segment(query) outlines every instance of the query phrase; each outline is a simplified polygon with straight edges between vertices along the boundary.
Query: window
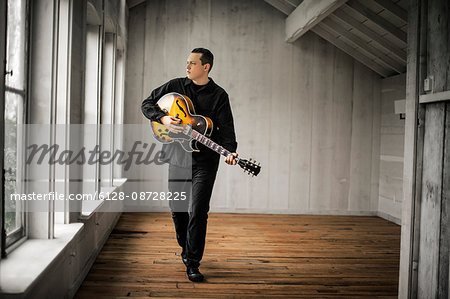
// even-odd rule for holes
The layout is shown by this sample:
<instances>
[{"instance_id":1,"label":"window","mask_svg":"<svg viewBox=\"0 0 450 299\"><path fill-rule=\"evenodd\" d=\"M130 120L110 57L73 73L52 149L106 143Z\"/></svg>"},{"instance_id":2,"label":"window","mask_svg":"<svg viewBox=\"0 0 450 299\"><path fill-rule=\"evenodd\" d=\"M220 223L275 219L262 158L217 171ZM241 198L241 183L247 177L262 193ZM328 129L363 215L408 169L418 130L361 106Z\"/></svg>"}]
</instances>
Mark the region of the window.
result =
<instances>
[{"instance_id":1,"label":"window","mask_svg":"<svg viewBox=\"0 0 450 299\"><path fill-rule=\"evenodd\" d=\"M97 158L99 157L98 151L114 153L115 146L120 146L122 136L114 124L118 121L122 121L122 111L123 91L122 87L123 83L122 71L121 67L124 62L121 58L118 67L116 23L110 17L99 14L96 8L88 2L87 9L87 14L85 68L84 124L84 145L86 149L94 150L97 146ZM104 191L110 192L115 189L114 180L122 172L112 163L102 164L98 163L83 165L83 193L97 195ZM87 216L99 206L99 202L82 201L82 214ZM120 74L115 72L119 69Z\"/></svg>"},{"instance_id":2,"label":"window","mask_svg":"<svg viewBox=\"0 0 450 299\"><path fill-rule=\"evenodd\" d=\"M24 158L24 134L23 130L26 117L27 89L27 39L28 35L27 12L27 0L7 0L6 59L5 93L4 122L4 178L3 191L5 203L4 218L4 223L6 235L6 248L22 238L25 234L25 215L23 205L14 201L9 200L12 194L24 192L23 188L24 168L23 162Z\"/></svg>"},{"instance_id":3,"label":"window","mask_svg":"<svg viewBox=\"0 0 450 299\"><path fill-rule=\"evenodd\" d=\"M114 135L113 129L114 119L115 93L115 79L116 61L115 57L116 49L116 34L107 32L105 35L103 63L102 90L101 119L101 150L113 153ZM101 165L101 187L113 187L113 163L109 163L105 165Z\"/></svg>"},{"instance_id":4,"label":"window","mask_svg":"<svg viewBox=\"0 0 450 299\"><path fill-rule=\"evenodd\" d=\"M114 131L113 142L114 150L123 150L123 113L124 91L123 87L124 85L124 68L125 60L123 48L120 42L121 40L119 36L117 39L118 41L117 45L116 60L115 96L114 117ZM114 163L112 171L113 171L113 180L117 180L122 179L122 164Z\"/></svg>"},{"instance_id":5,"label":"window","mask_svg":"<svg viewBox=\"0 0 450 299\"><path fill-rule=\"evenodd\" d=\"M95 24L88 24L86 32L85 80L84 113L84 145L86 149L93 150L99 144L100 138L99 126L100 120L100 105L101 89L99 88L101 80L101 74L100 70L101 65L102 45L102 26ZM86 163L83 167L83 193L95 195L99 193L100 164L92 164ZM83 200L82 205L83 214L89 214L95 206L90 208L91 202L84 202Z\"/></svg>"},{"instance_id":6,"label":"window","mask_svg":"<svg viewBox=\"0 0 450 299\"><path fill-rule=\"evenodd\" d=\"M106 125L110 123L109 119L109 115L105 113L113 103L114 94L109 86L111 78L114 78L114 70L111 68L114 64L114 58L111 47L111 35L105 33L103 23L104 15L98 11L99 7L96 7L88 1L87 10L86 45L85 60L85 85L84 108L84 144L85 148L96 152L95 160L99 158L99 152L109 150L111 136L110 126ZM98 200L103 188L111 186L108 179L103 179L109 176L111 165L102 165L97 161L95 164L87 163L83 166L83 193L94 195ZM82 215L88 216L98 207L100 202L88 201L82 201Z\"/></svg>"},{"instance_id":7,"label":"window","mask_svg":"<svg viewBox=\"0 0 450 299\"><path fill-rule=\"evenodd\" d=\"M104 149L113 152L115 144L122 145L122 135L117 135L112 126L116 121L122 122L123 107L124 57L120 56L120 65L117 64L118 16L114 13L120 9L105 10L105 1L90 1L82 2L65 0L37 2L25 0L0 1L0 61L7 61L2 65L1 73L6 70L5 80L0 83L0 121L2 125L0 136L0 167L3 171L0 204L1 251L3 255L20 245L27 237L35 239L54 239L55 225L79 221L79 209L85 202L50 202L46 211L33 211L34 201L7 200L15 193L28 195L34 192L41 194L52 192L65 195L78 193L98 195L102 188L113 188L113 177L120 178L121 169L117 166L117 174L112 165L105 165L84 163L78 166L54 164L24 165L27 143L31 144L35 135L50 146L56 143L60 146L59 152L84 146L86 150ZM49 125L51 132L47 135L33 134L31 129L38 126L25 126L32 123L39 125ZM82 122L85 132L69 132L68 126ZM120 1L122 17L125 22L126 1ZM109 14L111 29L105 30L104 17ZM110 127L105 133L101 131L100 124ZM120 82L115 72L120 69ZM83 8L87 9L83 15L79 12ZM119 1L110 1L115 5L119 5ZM71 177L80 174L81 178ZM122 55L125 51L122 44Z\"/></svg>"}]
</instances>

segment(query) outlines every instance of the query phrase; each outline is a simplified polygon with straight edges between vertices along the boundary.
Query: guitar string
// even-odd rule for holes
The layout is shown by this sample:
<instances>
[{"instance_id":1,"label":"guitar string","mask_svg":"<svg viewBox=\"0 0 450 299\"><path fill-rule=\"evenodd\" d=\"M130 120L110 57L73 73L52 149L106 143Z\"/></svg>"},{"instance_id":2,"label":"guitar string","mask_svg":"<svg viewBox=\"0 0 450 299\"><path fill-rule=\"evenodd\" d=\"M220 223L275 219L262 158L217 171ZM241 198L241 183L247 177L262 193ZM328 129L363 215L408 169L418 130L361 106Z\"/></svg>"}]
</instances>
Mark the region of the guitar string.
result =
<instances>
[{"instance_id":1,"label":"guitar string","mask_svg":"<svg viewBox=\"0 0 450 299\"><path fill-rule=\"evenodd\" d=\"M197 131L191 128L191 136L196 140L200 142L209 148L213 150L222 155L227 156L231 154L231 152L230 152L207 137L203 135ZM260 166L248 161L246 163L246 167L243 169L246 170L248 166L249 168L258 167ZM235 159L239 161L239 158L235 157L237 158Z\"/></svg>"}]
</instances>

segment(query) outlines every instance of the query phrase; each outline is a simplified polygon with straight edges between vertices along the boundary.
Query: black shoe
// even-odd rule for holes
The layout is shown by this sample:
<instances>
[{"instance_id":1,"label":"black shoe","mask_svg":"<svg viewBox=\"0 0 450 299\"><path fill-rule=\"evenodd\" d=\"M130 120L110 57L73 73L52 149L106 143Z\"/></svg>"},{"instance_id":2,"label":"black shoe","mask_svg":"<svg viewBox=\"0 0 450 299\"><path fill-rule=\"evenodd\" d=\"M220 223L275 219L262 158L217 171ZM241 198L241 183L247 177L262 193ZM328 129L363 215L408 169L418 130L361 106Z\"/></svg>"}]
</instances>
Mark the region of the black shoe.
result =
<instances>
[{"instance_id":1,"label":"black shoe","mask_svg":"<svg viewBox=\"0 0 450 299\"><path fill-rule=\"evenodd\" d=\"M197 268L188 267L186 271L188 277L190 281L196 282L200 282L203 281L204 277L199 271L199 269Z\"/></svg>"}]
</instances>

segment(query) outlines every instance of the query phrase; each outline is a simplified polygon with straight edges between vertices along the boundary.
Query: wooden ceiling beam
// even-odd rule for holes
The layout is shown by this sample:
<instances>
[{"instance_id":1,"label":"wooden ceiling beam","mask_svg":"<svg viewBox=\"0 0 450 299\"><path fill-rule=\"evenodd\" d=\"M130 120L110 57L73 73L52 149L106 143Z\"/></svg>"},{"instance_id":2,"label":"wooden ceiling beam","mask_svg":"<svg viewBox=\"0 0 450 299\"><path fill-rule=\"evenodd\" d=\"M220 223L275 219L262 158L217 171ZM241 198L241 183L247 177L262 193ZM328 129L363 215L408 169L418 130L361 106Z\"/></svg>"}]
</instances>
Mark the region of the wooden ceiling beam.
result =
<instances>
[{"instance_id":1,"label":"wooden ceiling beam","mask_svg":"<svg viewBox=\"0 0 450 299\"><path fill-rule=\"evenodd\" d=\"M376 3L395 16L406 23L407 23L408 14L407 11L390 0L375 0Z\"/></svg>"},{"instance_id":2,"label":"wooden ceiling beam","mask_svg":"<svg viewBox=\"0 0 450 299\"><path fill-rule=\"evenodd\" d=\"M349 0L346 5L361 15L365 17L400 41L406 46L407 42L407 34L403 31L388 21L371 10L357 1L355 0Z\"/></svg>"},{"instance_id":3,"label":"wooden ceiling beam","mask_svg":"<svg viewBox=\"0 0 450 299\"><path fill-rule=\"evenodd\" d=\"M291 5L295 8L299 6L303 0L285 0L285 2L289 3Z\"/></svg>"},{"instance_id":4,"label":"wooden ceiling beam","mask_svg":"<svg viewBox=\"0 0 450 299\"><path fill-rule=\"evenodd\" d=\"M307 32L317 24L319 23L330 14L344 4L348 0L323 0L319 1L315 0L304 0L286 19L285 31L286 33L286 41L293 42Z\"/></svg>"},{"instance_id":5,"label":"wooden ceiling beam","mask_svg":"<svg viewBox=\"0 0 450 299\"><path fill-rule=\"evenodd\" d=\"M348 14L341 9L334 11L333 16L338 18L342 21L351 26L375 42L388 51L400 61L406 64L406 52L401 49L396 47L390 42L371 29Z\"/></svg>"},{"instance_id":6,"label":"wooden ceiling beam","mask_svg":"<svg viewBox=\"0 0 450 299\"><path fill-rule=\"evenodd\" d=\"M319 24L310 30L334 45L363 64L377 73L383 77L387 77L393 74L377 63L366 56L362 54L343 41L333 35L325 29L324 30L323 25Z\"/></svg>"},{"instance_id":7,"label":"wooden ceiling beam","mask_svg":"<svg viewBox=\"0 0 450 299\"><path fill-rule=\"evenodd\" d=\"M127 0L127 4L129 9L130 9L144 2L146 2L146 0Z\"/></svg>"},{"instance_id":8,"label":"wooden ceiling beam","mask_svg":"<svg viewBox=\"0 0 450 299\"><path fill-rule=\"evenodd\" d=\"M289 4L282 0L264 0L264 1L272 6L286 15L288 15L294 11L295 9L295 7Z\"/></svg>"},{"instance_id":9,"label":"wooden ceiling beam","mask_svg":"<svg viewBox=\"0 0 450 299\"><path fill-rule=\"evenodd\" d=\"M388 56L359 37L347 30L339 24L329 18L322 20L322 23L327 30L328 31L333 31L338 34L344 37L356 46L374 57L379 60L382 65L386 68L391 69L399 73L402 73L406 71L406 66L396 61Z\"/></svg>"}]
</instances>

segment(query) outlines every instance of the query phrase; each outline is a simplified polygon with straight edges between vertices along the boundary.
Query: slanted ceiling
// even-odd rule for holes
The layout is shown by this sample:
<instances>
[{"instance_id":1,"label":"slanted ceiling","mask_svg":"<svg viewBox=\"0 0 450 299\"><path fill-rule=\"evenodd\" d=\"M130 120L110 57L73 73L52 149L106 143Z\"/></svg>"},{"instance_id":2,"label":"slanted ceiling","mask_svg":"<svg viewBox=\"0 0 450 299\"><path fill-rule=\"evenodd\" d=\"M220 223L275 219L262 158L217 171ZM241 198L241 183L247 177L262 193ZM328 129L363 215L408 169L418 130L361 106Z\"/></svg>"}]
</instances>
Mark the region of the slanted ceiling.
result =
<instances>
[{"instance_id":1,"label":"slanted ceiling","mask_svg":"<svg viewBox=\"0 0 450 299\"><path fill-rule=\"evenodd\" d=\"M387 77L406 72L407 22L407 0L302 0L264 0L269 4L286 15L286 41L293 42L310 30L317 34L371 69L383 77Z\"/></svg>"},{"instance_id":2,"label":"slanted ceiling","mask_svg":"<svg viewBox=\"0 0 450 299\"><path fill-rule=\"evenodd\" d=\"M127 0L127 4L129 9L130 9L146 1L147 0Z\"/></svg>"}]
</instances>

